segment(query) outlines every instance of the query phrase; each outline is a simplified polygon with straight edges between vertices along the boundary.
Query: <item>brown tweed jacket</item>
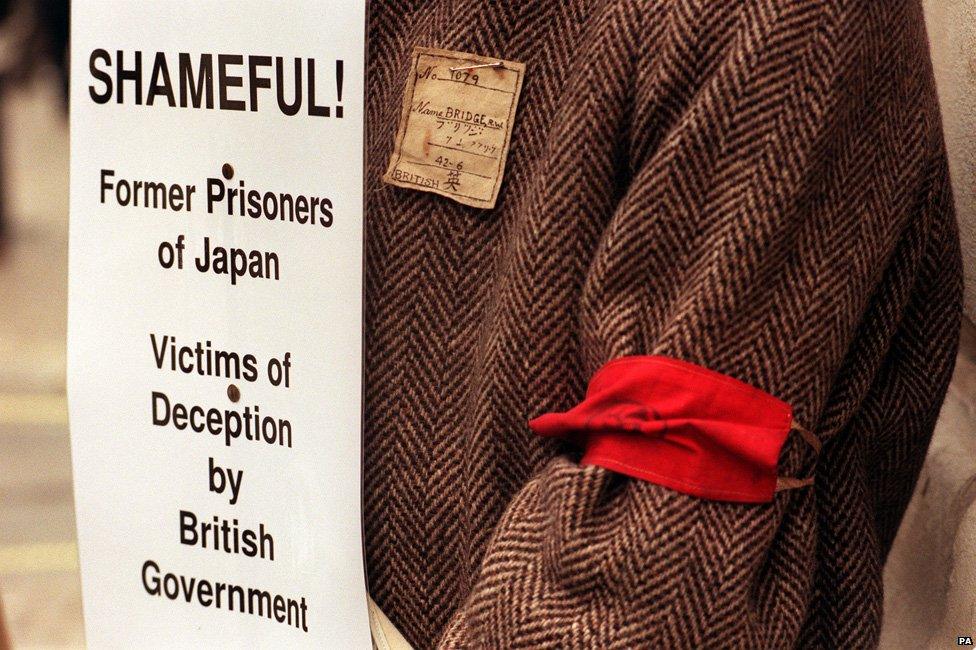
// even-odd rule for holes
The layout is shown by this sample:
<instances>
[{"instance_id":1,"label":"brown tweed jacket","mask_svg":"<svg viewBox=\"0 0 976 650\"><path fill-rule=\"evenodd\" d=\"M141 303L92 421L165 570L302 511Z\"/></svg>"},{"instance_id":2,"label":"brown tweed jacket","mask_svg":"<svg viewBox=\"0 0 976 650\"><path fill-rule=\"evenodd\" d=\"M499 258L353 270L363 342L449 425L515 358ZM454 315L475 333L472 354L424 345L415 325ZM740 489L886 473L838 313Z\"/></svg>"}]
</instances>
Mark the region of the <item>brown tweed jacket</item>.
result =
<instances>
[{"instance_id":1,"label":"brown tweed jacket","mask_svg":"<svg viewBox=\"0 0 976 650\"><path fill-rule=\"evenodd\" d=\"M922 462L953 364L960 302L959 252L927 45L919 0L372 0L368 32L365 469L365 525L370 593L417 648L870 647L877 643L882 604L881 569ZM825 440L813 488L782 493L769 505L743 505L702 500L596 468L579 468L574 449L530 435L527 419L577 404L592 373L610 359L629 354L663 354L694 362L752 384L792 404L798 417ZM527 71L499 205L489 212L380 183L396 132L410 51L419 44L526 62ZM790 441L781 455L781 474L800 475L813 470L805 445Z\"/></svg>"}]
</instances>

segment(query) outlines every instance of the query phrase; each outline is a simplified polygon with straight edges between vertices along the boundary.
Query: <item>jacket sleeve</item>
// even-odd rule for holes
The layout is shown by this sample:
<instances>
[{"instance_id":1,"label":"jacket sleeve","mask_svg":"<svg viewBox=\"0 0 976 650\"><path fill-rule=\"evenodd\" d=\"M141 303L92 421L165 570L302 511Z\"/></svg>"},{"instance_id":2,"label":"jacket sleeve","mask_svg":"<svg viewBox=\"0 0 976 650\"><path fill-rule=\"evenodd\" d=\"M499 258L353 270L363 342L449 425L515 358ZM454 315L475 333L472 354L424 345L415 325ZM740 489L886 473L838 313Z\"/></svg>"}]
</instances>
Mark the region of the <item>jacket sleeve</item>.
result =
<instances>
[{"instance_id":1,"label":"jacket sleeve","mask_svg":"<svg viewBox=\"0 0 976 650\"><path fill-rule=\"evenodd\" d=\"M750 505L700 499L597 467L581 467L571 447L555 458L517 493L492 534L475 585L440 640L441 648L790 647L797 643L815 597L818 499L866 519L865 447L844 443L833 457L829 447L846 434L886 363L885 354L909 318L917 286L938 286L940 272L953 283L952 206L947 198L937 117L926 98L932 90L924 74L910 70L927 59L924 40L904 35L897 21L917 19L869 2L757 1L727 4L723 26L704 42L694 7L723 3L674 2L666 39L632 63L634 103L626 173L628 180L589 266L579 305L581 365L589 373L621 355L656 354L683 359L754 385L792 405L796 418L826 441L814 488L779 493L770 504ZM948 344L928 355L921 353L895 382L915 381L905 430L927 441L952 363ZM805 445L791 437L780 454L780 475L803 476L814 469ZM864 556L884 556L866 523ZM930 329L943 342L952 336L935 324ZM901 47L902 60L881 56Z\"/></svg>"}]
</instances>

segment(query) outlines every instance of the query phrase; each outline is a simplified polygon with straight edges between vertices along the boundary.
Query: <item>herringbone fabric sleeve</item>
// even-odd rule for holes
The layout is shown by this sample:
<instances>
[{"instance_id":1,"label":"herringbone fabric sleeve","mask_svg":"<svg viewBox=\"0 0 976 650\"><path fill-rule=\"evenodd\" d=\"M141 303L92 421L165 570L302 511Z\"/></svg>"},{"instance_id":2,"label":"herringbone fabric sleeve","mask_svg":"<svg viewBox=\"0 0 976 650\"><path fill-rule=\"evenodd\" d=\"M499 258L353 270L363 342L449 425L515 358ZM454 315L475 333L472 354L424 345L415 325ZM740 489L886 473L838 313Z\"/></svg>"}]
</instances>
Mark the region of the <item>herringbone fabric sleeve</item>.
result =
<instances>
[{"instance_id":1,"label":"herringbone fabric sleeve","mask_svg":"<svg viewBox=\"0 0 976 650\"><path fill-rule=\"evenodd\" d=\"M926 59L926 43L903 30L918 17L912 2L897 10L865 2L749 2L717 42L667 41L634 59L628 107L632 134L605 164L622 161L617 204L604 224L575 306L579 358L572 361L587 377L610 359L632 354L660 354L688 360L754 385L793 405L797 418L826 440L813 488L778 494L770 505L744 505L703 500L576 462L579 454L568 446L516 493L494 531L473 587L440 639L441 648L648 648L749 647L869 647L877 643L881 564L913 482L951 372L958 307L958 251L936 107L931 102L930 70L911 68ZM803 443L789 440L780 459L780 474L802 475L815 469ZM904 57L878 58L884 38L899 41ZM587 174L585 156L574 173ZM843 585L845 573L859 582Z\"/></svg>"}]
</instances>

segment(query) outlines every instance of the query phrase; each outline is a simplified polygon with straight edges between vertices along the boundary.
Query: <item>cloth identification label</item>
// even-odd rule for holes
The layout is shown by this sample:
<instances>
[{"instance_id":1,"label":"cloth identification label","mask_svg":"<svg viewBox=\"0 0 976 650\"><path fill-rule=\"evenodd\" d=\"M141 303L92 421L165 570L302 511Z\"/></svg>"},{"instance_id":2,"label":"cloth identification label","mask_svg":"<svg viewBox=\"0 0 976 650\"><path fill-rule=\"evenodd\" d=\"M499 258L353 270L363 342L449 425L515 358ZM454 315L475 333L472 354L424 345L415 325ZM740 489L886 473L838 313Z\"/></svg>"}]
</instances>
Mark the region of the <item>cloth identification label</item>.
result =
<instances>
[{"instance_id":1,"label":"cloth identification label","mask_svg":"<svg viewBox=\"0 0 976 650\"><path fill-rule=\"evenodd\" d=\"M469 54L416 46L412 55L411 69L405 92L399 128L388 168L383 180L393 185L436 193L473 207L494 208L498 196L510 143L513 122L525 71L525 64Z\"/></svg>"}]
</instances>

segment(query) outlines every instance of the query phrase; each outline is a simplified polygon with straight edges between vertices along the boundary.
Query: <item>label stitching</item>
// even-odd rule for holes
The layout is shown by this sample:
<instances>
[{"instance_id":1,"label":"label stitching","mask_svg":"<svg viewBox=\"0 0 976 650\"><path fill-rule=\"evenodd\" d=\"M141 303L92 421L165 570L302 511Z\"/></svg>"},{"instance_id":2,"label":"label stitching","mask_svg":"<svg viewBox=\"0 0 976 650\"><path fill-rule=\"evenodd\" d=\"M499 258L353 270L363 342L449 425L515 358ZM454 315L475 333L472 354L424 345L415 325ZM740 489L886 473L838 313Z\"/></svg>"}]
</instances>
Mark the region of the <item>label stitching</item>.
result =
<instances>
[{"instance_id":1,"label":"label stitching","mask_svg":"<svg viewBox=\"0 0 976 650\"><path fill-rule=\"evenodd\" d=\"M438 169L445 169L433 164L403 159L404 144L410 131L411 109L416 92L417 75L423 58L452 62L469 63L473 65L485 64L487 58L468 54L417 47L411 57L410 75L405 91L395 147L395 155L383 177L384 182L400 186L404 184L421 191L426 191L457 200L462 198L478 202L474 207L491 208L495 205L504 173L514 128L514 118L523 80L524 65L498 59L491 59L502 63L498 68L516 74L512 91L484 86L479 86L449 79L440 80L511 95L506 117L504 142L494 170L494 178L466 170L459 172L487 180L493 180L490 196L486 198L433 188L411 180L393 178L392 174L402 164L432 167ZM493 158L482 154L427 142L427 146L434 146L484 158ZM468 206L472 204L460 201Z\"/></svg>"}]
</instances>

